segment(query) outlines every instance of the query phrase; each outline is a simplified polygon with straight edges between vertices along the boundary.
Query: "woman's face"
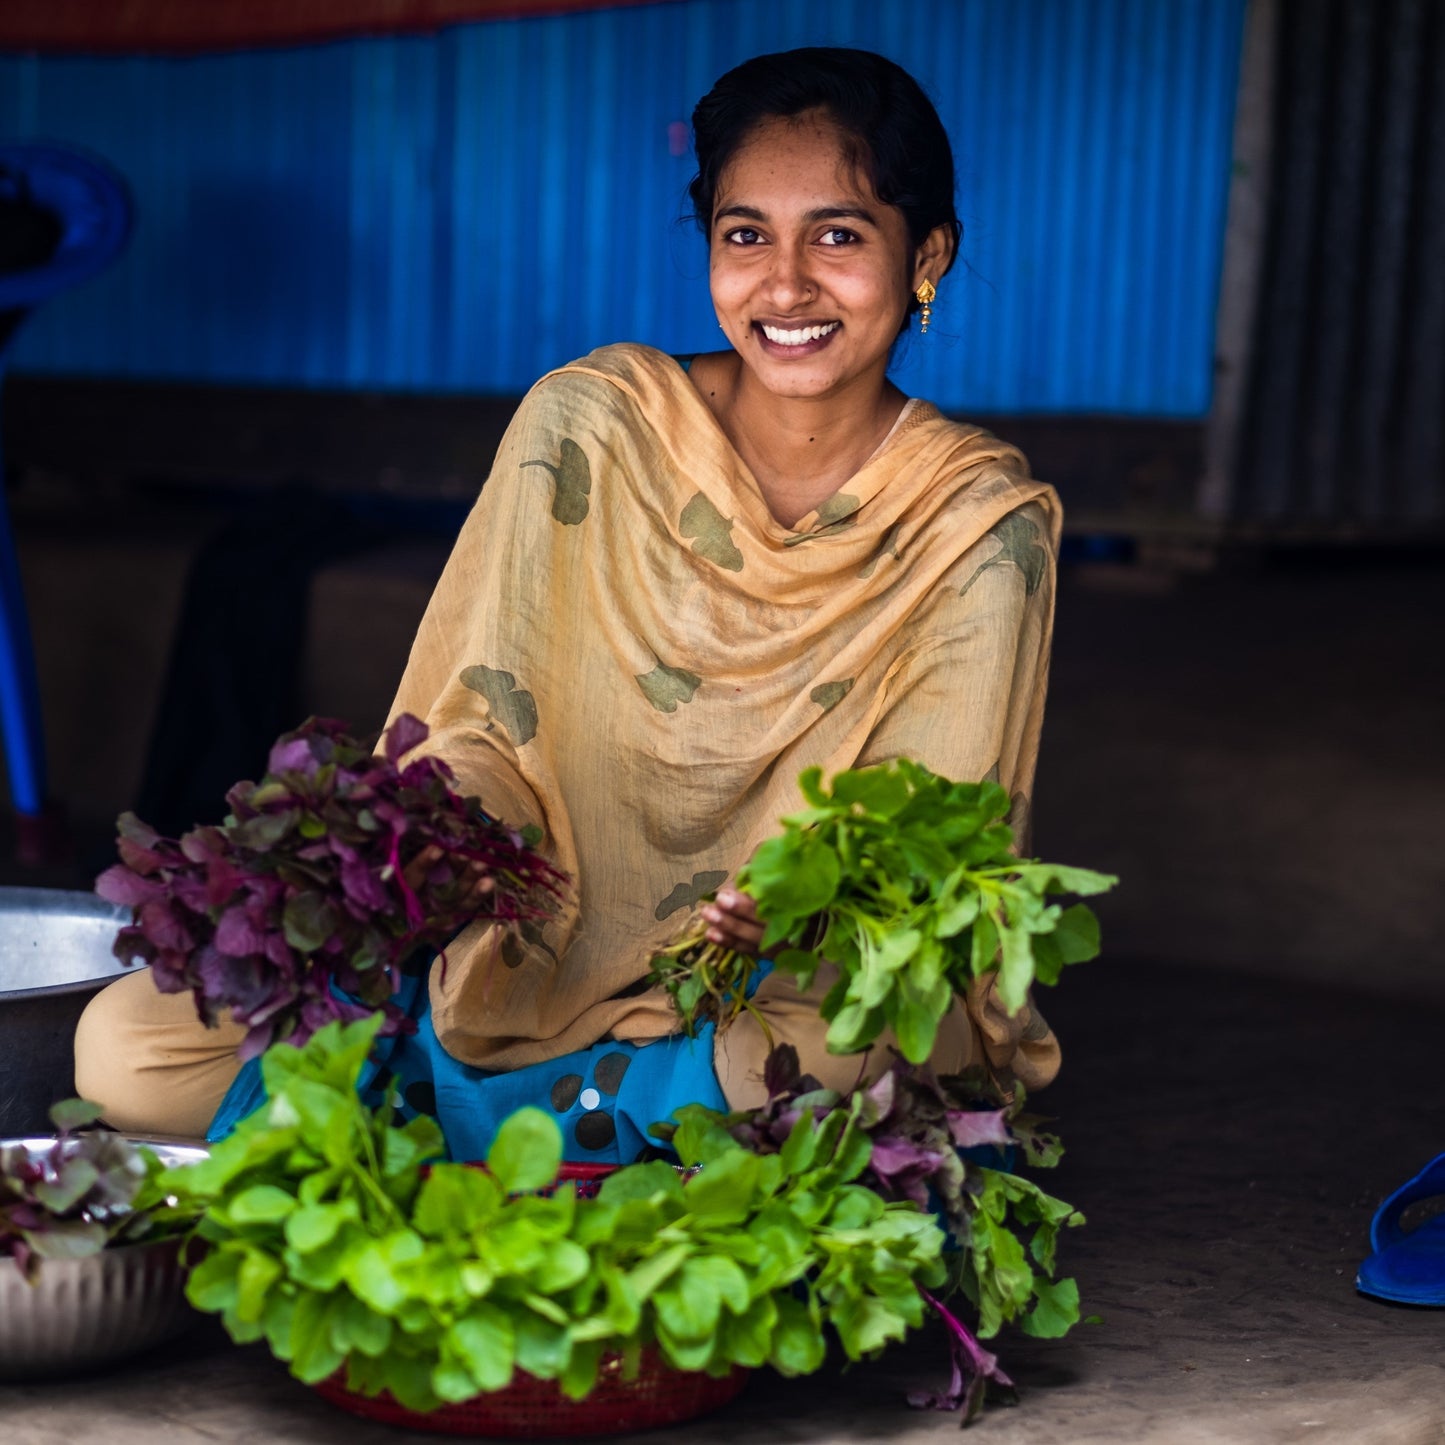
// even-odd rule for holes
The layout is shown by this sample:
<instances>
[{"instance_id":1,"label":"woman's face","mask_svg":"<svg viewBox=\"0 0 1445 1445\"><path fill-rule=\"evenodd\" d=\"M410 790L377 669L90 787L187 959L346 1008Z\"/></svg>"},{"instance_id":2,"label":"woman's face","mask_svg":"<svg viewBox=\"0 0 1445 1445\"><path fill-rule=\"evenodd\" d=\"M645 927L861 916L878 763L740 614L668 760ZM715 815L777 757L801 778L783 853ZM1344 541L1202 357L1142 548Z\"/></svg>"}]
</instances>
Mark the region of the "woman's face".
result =
<instances>
[{"instance_id":1,"label":"woman's face","mask_svg":"<svg viewBox=\"0 0 1445 1445\"><path fill-rule=\"evenodd\" d=\"M870 396L883 388L890 348L900 331L911 292L929 271L928 242L915 253L902 211L879 200L865 174L849 164L837 126L821 112L765 121L738 150L721 175L710 234L710 283L713 302L722 327L746 367L771 394L790 397Z\"/></svg>"}]
</instances>

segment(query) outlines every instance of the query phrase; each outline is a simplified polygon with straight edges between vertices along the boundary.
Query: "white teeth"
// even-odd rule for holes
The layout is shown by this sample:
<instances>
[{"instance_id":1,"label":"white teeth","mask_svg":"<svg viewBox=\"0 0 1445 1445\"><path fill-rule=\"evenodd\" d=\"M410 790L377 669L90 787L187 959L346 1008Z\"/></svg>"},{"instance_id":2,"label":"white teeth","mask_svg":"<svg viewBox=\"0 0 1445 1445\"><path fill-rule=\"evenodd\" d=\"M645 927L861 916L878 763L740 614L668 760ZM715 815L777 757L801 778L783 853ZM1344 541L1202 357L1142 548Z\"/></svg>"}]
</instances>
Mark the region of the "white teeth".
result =
<instances>
[{"instance_id":1,"label":"white teeth","mask_svg":"<svg viewBox=\"0 0 1445 1445\"><path fill-rule=\"evenodd\" d=\"M840 323L833 322L800 329L788 330L763 324L761 328L766 338L777 345L798 346L828 334L837 329Z\"/></svg>"}]
</instances>

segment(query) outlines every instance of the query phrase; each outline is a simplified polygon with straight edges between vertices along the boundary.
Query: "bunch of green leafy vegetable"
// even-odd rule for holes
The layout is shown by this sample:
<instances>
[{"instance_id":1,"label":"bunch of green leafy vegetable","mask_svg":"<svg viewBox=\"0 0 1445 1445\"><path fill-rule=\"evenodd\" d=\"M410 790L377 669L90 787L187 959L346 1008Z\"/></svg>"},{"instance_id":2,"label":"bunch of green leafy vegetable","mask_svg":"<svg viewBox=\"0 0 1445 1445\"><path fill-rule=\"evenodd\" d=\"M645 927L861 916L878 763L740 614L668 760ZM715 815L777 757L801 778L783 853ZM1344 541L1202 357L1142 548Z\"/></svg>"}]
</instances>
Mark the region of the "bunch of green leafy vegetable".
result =
<instances>
[{"instance_id":1,"label":"bunch of green leafy vegetable","mask_svg":"<svg viewBox=\"0 0 1445 1445\"><path fill-rule=\"evenodd\" d=\"M807 989L824 960L836 966L839 976L821 1004L830 1052L851 1053L867 1048L889 1027L907 1060L925 1062L953 998L974 980L997 969L999 997L1011 1013L1022 1006L1032 983L1055 984L1064 966L1098 955L1098 922L1086 904L1064 907L1049 901L1051 894L1101 894L1118 880L1091 870L1016 858L1008 824L1009 795L995 783L950 782L909 759L890 764L838 773L826 789L819 768L805 770L798 781L808 807L782 819L782 832L762 843L737 875L737 886L754 899L767 926L760 948ZM695 931L654 957L652 979L670 992L688 1029L707 1016L724 1025L741 1010L758 961L711 943Z\"/></svg>"},{"instance_id":2,"label":"bunch of green leafy vegetable","mask_svg":"<svg viewBox=\"0 0 1445 1445\"><path fill-rule=\"evenodd\" d=\"M348 735L340 722L314 719L276 741L261 783L240 782L226 795L231 814L220 827L198 826L177 842L163 838L129 812L119 819L119 863L102 874L95 886L103 898L133 908L133 924L120 930L114 950L123 963L146 962L161 992L192 992L202 1021L212 1025L225 1014L249 1027L238 1055L253 1058L275 1039L303 1040L328 1021L386 1012L389 1033L415 1028L393 1001L402 962L416 949L440 944L478 917L518 926L546 917L565 880L520 832L485 817L451 787L452 772L436 757L403 758L427 738L426 724L405 714L391 724L383 755Z\"/></svg>"},{"instance_id":3,"label":"bunch of green leafy vegetable","mask_svg":"<svg viewBox=\"0 0 1445 1445\"><path fill-rule=\"evenodd\" d=\"M196 1209L180 1206L159 1183L164 1167L151 1151L106 1128L77 1132L99 1120L101 1107L79 1098L56 1103L48 1112L58 1134L50 1146L38 1150L16 1142L0 1146L0 1257L11 1256L28 1281L35 1282L43 1260L80 1258L96 1254L109 1245L137 1243L187 1231L195 1220Z\"/></svg>"},{"instance_id":4,"label":"bunch of green leafy vegetable","mask_svg":"<svg viewBox=\"0 0 1445 1445\"><path fill-rule=\"evenodd\" d=\"M828 1324L850 1360L873 1354L923 1321L923 1289L946 1282L943 1230L910 1201L888 1202L859 1182L872 1148L852 1111L801 1114L776 1151L762 1156L737 1143L721 1118L698 1106L682 1111L672 1142L684 1166L702 1166L686 1185L667 1162L634 1163L613 1173L595 1199L578 1199L567 1184L548 1197L527 1193L551 1185L561 1158L556 1122L538 1109L521 1109L502 1125L484 1171L448 1161L425 1167L444 1147L435 1123L423 1117L397 1127L389 1104L371 1112L356 1097L357 1076L377 1031L375 1020L323 1028L303 1048L273 1047L261 1059L269 1099L203 1162L170 1175L170 1186L206 1209L197 1231L208 1247L187 1281L188 1298L199 1309L218 1313L236 1341L264 1339L299 1379L315 1383L345 1366L350 1387L374 1394L383 1389L420 1411L506 1386L516 1369L559 1384L574 1399L592 1389L603 1354L618 1353L631 1368L649 1344L673 1367L716 1374L768 1363L789 1376L814 1371L823 1363Z\"/></svg>"},{"instance_id":5,"label":"bunch of green leafy vegetable","mask_svg":"<svg viewBox=\"0 0 1445 1445\"><path fill-rule=\"evenodd\" d=\"M785 1044L768 1055L764 1080L769 1096L763 1106L718 1117L731 1136L752 1152L765 1155L784 1149L803 1118L820 1124L843 1115L872 1145L867 1166L857 1178L887 1200L910 1199L921 1210L936 1210L960 1248L951 1254L949 1284L927 1297L949 1329L954 1369L949 1389L914 1398L916 1403L944 1409L964 1408L965 1424L980 1412L987 1385L1011 1392L1012 1382L977 1339L994 1337L1007 1321L1036 1337L1061 1337L1079 1320L1078 1289L1073 1279L1054 1279L1059 1230L1083 1224L1083 1215L1010 1169L1015 1159L1049 1168L1062 1156L1062 1146L1038 1118L1025 1112L1022 1091L1007 1098L984 1069L939 1079L929 1068L898 1060L874 1082L843 1096L801 1072L796 1050ZM978 1338L938 1297L961 1288L978 1312ZM670 1125L653 1129L664 1140L675 1136Z\"/></svg>"}]
</instances>

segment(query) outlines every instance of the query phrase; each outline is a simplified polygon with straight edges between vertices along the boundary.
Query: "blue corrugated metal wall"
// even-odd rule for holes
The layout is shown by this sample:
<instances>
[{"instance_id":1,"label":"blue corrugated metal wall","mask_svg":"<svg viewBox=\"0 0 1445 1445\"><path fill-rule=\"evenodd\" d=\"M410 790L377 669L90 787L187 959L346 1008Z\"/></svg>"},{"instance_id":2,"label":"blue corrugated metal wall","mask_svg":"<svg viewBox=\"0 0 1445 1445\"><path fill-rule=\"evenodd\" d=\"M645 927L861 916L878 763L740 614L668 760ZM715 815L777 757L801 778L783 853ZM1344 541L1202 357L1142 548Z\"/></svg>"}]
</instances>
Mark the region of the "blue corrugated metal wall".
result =
<instances>
[{"instance_id":1,"label":"blue corrugated metal wall","mask_svg":"<svg viewBox=\"0 0 1445 1445\"><path fill-rule=\"evenodd\" d=\"M0 57L0 136L71 141L105 155L130 178L140 215L130 254L107 276L49 305L17 343L13 365L35 371L254 382L517 392L547 368L606 341L637 338L677 352L715 345L701 241L679 218L692 165L669 139L717 75L749 54L824 42L882 50L914 72L935 98L956 145L965 263L944 284L931 334L906 346L899 383L955 409L1193 415L1207 411L1243 0L690 0L670 4L466 26L431 36L180 59Z\"/></svg>"}]
</instances>

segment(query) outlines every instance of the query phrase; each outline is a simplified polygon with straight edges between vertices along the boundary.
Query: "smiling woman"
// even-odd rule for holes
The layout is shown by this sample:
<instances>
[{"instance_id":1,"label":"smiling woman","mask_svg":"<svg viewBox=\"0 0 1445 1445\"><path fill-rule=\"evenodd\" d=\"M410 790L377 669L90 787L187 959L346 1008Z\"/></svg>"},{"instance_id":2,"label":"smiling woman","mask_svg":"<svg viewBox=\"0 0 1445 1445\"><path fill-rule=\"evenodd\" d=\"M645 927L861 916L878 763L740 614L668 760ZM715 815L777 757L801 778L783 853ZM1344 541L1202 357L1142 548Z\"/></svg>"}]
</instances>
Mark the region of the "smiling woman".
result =
<instances>
[{"instance_id":1,"label":"smiling woman","mask_svg":"<svg viewBox=\"0 0 1445 1445\"><path fill-rule=\"evenodd\" d=\"M689 1101L741 1107L760 1102L766 1037L796 1046L806 1071L844 1091L888 1057L830 1056L818 1006L831 981L826 966L806 994L779 973L763 978L749 1013L721 1038L684 1039L666 991L647 985L652 957L697 910L718 940L755 952L763 927L729 880L801 799L796 779L908 757L954 780L996 779L1011 795L1015 829L1025 828L1042 716L1059 526L1057 499L1010 446L901 393L887 378L891 350L920 304L945 277L958 245L950 145L927 97L894 63L863 51L805 50L751 60L722 78L694 114L698 172L691 193L709 244L711 293L729 348L683 362L635 342L605 347L541 379L520 406L420 626L392 711L425 719L427 743L493 817L538 829L551 860L575 881L567 906L517 939L477 921L448 943L445 964L406 986L417 1033L394 1041L374 1086L398 1078L404 1112L435 1112L455 1157L483 1157L506 1114L532 1102L560 1117L572 1159L625 1163L647 1144L647 1128ZM235 1032L200 1030L184 998L161 998L142 974L109 989L87 1012L76 1044L79 1086L128 1127L171 1132L223 1131L258 1100L255 1077L235 1078ZM1010 1016L983 982L958 1000L939 1031L933 1062L946 1073L981 1063L1004 1083L1047 1084L1059 1064L1054 1035L1028 1004Z\"/></svg>"},{"instance_id":2,"label":"smiling woman","mask_svg":"<svg viewBox=\"0 0 1445 1445\"><path fill-rule=\"evenodd\" d=\"M858 51L800 51L752 60L722 78L693 114L699 169L690 189L697 222L709 240L711 299L733 350L696 360L696 376L720 425L743 457L779 519L791 522L809 511L858 470L898 420L906 399L886 378L889 359L925 284L934 289L956 256L960 229L954 210L952 148L931 104L910 76L881 57Z\"/></svg>"}]
</instances>

